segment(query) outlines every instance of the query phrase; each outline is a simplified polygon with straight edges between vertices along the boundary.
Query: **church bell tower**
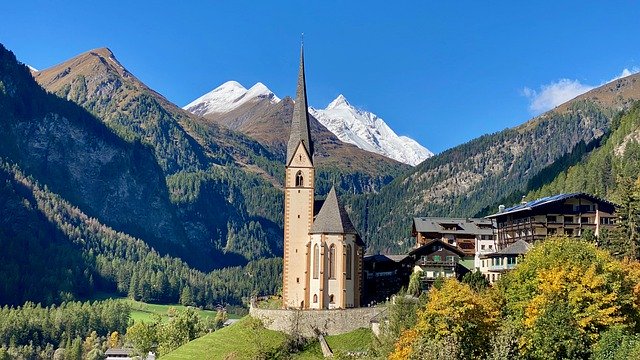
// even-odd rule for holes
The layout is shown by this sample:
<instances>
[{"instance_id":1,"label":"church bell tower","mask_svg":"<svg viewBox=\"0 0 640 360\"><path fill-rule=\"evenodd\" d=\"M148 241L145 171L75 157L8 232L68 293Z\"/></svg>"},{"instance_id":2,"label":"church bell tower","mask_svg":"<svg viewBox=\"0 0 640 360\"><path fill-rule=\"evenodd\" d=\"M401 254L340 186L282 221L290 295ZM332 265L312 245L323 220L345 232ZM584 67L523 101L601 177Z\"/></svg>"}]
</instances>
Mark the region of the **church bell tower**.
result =
<instances>
[{"instance_id":1,"label":"church bell tower","mask_svg":"<svg viewBox=\"0 0 640 360\"><path fill-rule=\"evenodd\" d=\"M305 79L303 46L301 46L300 64L297 85L296 97L291 125L291 131L287 147L284 192L284 245L283 268L283 307L290 308L304 309L309 308L309 292L310 232L314 217L315 170L313 162L313 145L311 141Z\"/></svg>"}]
</instances>

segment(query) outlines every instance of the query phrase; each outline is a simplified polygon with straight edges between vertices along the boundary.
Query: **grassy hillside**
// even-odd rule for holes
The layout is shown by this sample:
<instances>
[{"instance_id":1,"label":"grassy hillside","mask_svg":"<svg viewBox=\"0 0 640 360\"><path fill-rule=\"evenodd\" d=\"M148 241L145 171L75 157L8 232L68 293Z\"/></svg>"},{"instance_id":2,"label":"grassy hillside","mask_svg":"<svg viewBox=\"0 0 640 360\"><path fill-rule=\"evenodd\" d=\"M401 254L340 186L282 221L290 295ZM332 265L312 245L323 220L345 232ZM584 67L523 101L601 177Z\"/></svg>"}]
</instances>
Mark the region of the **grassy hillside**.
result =
<instances>
[{"instance_id":1,"label":"grassy hillside","mask_svg":"<svg viewBox=\"0 0 640 360\"><path fill-rule=\"evenodd\" d=\"M192 341L163 356L162 359L167 360L187 360L191 359L195 360L222 359L254 359L259 353L266 354L276 352L285 343L285 334L275 331L268 330L258 326L250 317L246 317L233 325L219 330Z\"/></svg>"},{"instance_id":2,"label":"grassy hillside","mask_svg":"<svg viewBox=\"0 0 640 360\"><path fill-rule=\"evenodd\" d=\"M255 359L260 354L268 359L283 359L287 358L300 360L323 359L322 352L318 340L312 340L303 351L295 354L287 354L281 351L286 341L286 337L283 333L269 330L257 325L255 321L248 316L243 318L237 323L192 341L163 356L162 359L188 360L193 359ZM339 335L327 336L326 340L334 354L352 352L366 352L373 338L373 334L370 329L359 329L352 332Z\"/></svg>"},{"instance_id":3,"label":"grassy hillside","mask_svg":"<svg viewBox=\"0 0 640 360\"><path fill-rule=\"evenodd\" d=\"M374 334L370 329L361 328L345 334L326 336L325 338L334 355L350 353L366 353L373 340ZM323 359L322 351L318 341L314 341L306 348L301 352L292 356L292 359L297 360L312 360Z\"/></svg>"}]
</instances>

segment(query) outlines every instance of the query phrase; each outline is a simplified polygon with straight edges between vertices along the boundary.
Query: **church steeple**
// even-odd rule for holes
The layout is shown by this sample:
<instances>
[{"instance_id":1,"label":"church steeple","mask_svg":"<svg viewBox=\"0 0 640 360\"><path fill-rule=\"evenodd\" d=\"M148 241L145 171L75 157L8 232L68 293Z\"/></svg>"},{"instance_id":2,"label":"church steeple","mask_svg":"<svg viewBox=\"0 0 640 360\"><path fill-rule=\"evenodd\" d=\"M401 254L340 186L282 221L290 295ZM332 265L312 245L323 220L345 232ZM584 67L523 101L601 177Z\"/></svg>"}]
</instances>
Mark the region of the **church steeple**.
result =
<instances>
[{"instance_id":1,"label":"church steeple","mask_svg":"<svg viewBox=\"0 0 640 360\"><path fill-rule=\"evenodd\" d=\"M290 137L288 142L287 151L287 165L290 164L292 158L300 142L302 142L312 162L313 160L313 145L311 141L308 110L305 79L304 64L304 53L303 44L301 44L301 49L299 73L298 77L296 97L293 114Z\"/></svg>"}]
</instances>

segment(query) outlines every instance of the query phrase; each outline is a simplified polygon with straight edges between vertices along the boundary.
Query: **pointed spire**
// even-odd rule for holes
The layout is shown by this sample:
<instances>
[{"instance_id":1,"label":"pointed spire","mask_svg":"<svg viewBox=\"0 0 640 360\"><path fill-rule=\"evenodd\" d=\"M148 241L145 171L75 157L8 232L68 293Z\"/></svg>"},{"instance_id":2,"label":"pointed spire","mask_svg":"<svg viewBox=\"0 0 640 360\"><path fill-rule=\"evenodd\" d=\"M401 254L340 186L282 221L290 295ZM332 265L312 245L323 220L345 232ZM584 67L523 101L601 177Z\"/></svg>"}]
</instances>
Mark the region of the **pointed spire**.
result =
<instances>
[{"instance_id":1,"label":"pointed spire","mask_svg":"<svg viewBox=\"0 0 640 360\"><path fill-rule=\"evenodd\" d=\"M335 186L332 186L312 226L310 233L337 234L358 234L346 211L341 205L338 199Z\"/></svg>"},{"instance_id":2,"label":"pointed spire","mask_svg":"<svg viewBox=\"0 0 640 360\"><path fill-rule=\"evenodd\" d=\"M301 140L312 160L313 158L313 145L311 141L308 110L305 79L304 64L304 52L303 43L301 43L300 65L297 86L296 98L295 102L291 127L291 132L287 148L287 164L289 164Z\"/></svg>"}]
</instances>

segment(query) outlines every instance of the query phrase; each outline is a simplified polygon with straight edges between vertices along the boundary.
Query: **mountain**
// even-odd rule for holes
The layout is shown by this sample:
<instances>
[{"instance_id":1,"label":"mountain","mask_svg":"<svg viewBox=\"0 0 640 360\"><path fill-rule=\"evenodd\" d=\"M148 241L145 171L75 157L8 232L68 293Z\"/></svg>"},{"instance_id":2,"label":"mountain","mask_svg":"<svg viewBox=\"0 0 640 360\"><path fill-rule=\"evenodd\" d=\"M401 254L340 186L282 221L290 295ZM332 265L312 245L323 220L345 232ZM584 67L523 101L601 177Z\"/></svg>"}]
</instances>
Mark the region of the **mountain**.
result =
<instances>
[{"instance_id":1,"label":"mountain","mask_svg":"<svg viewBox=\"0 0 640 360\"><path fill-rule=\"evenodd\" d=\"M280 220L282 216L281 192L279 188L280 171L273 155L257 142L237 132L222 128L179 108L140 81L123 66L109 49L103 48L89 51L35 74L35 78L44 88L62 98L72 101L87 110L125 141L142 144L152 150L155 160L149 163L158 163L165 188L165 195L170 201L172 217L177 219L183 235L174 239L188 249L198 248L185 254L174 253L200 269L208 269L241 264L256 258L274 256L281 252L282 240ZM133 222L153 221L162 224L166 217L151 218L141 212L138 217L128 214ZM129 233L144 239L144 234ZM91 184L92 178L86 177L85 181Z\"/></svg>"},{"instance_id":2,"label":"mountain","mask_svg":"<svg viewBox=\"0 0 640 360\"><path fill-rule=\"evenodd\" d=\"M557 162L572 158L581 158L584 154L579 153L593 150L610 132L614 115L640 98L639 74L611 82L582 95L517 127L480 137L427 159L410 172L398 177L374 196L367 195L351 197L349 208L354 222L372 251L403 251L412 245L409 231L412 216L445 216L468 217L494 210L503 200L526 192L530 181L539 180L538 176L544 174L544 179L551 180L563 167L553 167Z\"/></svg>"},{"instance_id":3,"label":"mountain","mask_svg":"<svg viewBox=\"0 0 640 360\"><path fill-rule=\"evenodd\" d=\"M248 102L254 102L265 99L272 103L276 103L281 100L262 83L257 83L248 90L236 81L228 81L210 92L200 97L184 107L184 109L199 116L204 116L215 113L225 113L233 110Z\"/></svg>"},{"instance_id":4,"label":"mountain","mask_svg":"<svg viewBox=\"0 0 640 360\"><path fill-rule=\"evenodd\" d=\"M247 96L255 87L262 88L260 82L246 92L242 86L234 82L227 82L202 98L216 99L217 103L196 100L184 108L201 113L211 122L234 131L240 132L259 142L275 155L279 162L284 163L287 142L290 129L290 123L293 112L293 100L288 97L278 101L270 90L254 91L265 96ZM342 141L315 118L310 116L311 137L315 144L318 179L318 193L327 193L333 183L344 192L356 193L377 191L399 174L409 169L408 166L390 158L361 149L357 146ZM205 111L205 109L231 109L223 111ZM241 99L236 102L228 102L228 99ZM221 94L213 96L209 94Z\"/></svg>"},{"instance_id":5,"label":"mountain","mask_svg":"<svg viewBox=\"0 0 640 360\"><path fill-rule=\"evenodd\" d=\"M414 166L433 155L433 153L409 137L399 136L380 118L376 114L356 108L349 103L342 93L324 109L309 108L310 113L323 125L338 137L341 141L355 145L362 149L383 155L403 163Z\"/></svg>"},{"instance_id":6,"label":"mountain","mask_svg":"<svg viewBox=\"0 0 640 360\"><path fill-rule=\"evenodd\" d=\"M615 117L612 122L610 134L604 138L600 146L594 149L574 163L544 183L530 189L526 195L526 199L533 199L559 193L577 192L581 191L586 192L622 203L624 199L619 196L621 192L633 189L629 184L640 179L640 102L636 102L629 110ZM624 179L630 179L632 182L624 182ZM622 189L622 187L629 186L629 188Z\"/></svg>"},{"instance_id":7,"label":"mountain","mask_svg":"<svg viewBox=\"0 0 640 360\"><path fill-rule=\"evenodd\" d=\"M138 142L128 142L122 139L91 114L69 102L47 93L34 81L29 69L16 63L14 55L3 47L0 47L0 59L2 67L0 74L0 134L3 140L0 144L0 158L15 165L23 171L41 181L52 191L68 199L81 208L90 216L102 219L106 223L122 231L145 238L158 250L186 254L183 241L185 236L170 201L163 173L155 161L153 151Z\"/></svg>"}]
</instances>

